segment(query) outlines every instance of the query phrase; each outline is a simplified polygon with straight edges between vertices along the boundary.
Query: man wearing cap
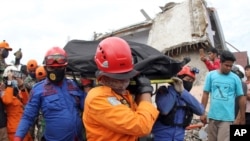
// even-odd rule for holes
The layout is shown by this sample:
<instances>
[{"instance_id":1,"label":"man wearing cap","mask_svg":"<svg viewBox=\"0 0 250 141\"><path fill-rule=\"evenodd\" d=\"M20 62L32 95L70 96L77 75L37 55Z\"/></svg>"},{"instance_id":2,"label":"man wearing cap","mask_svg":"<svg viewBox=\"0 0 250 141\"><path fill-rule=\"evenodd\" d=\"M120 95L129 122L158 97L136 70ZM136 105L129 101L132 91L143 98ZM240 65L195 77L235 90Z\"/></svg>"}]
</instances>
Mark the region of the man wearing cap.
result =
<instances>
[{"instance_id":1,"label":"man wearing cap","mask_svg":"<svg viewBox=\"0 0 250 141\"><path fill-rule=\"evenodd\" d=\"M36 77L35 72L38 67L37 61L34 59L30 59L27 63L26 65L27 69L27 77L25 77L23 85L24 85L25 91L26 89L29 94L30 92L30 91L35 84L36 82ZM33 139L35 138L35 124L30 128L30 132ZM15 53L16 57L17 58L21 58L21 55L18 54L18 52ZM18 65L17 63L16 65Z\"/></svg>"},{"instance_id":2,"label":"man wearing cap","mask_svg":"<svg viewBox=\"0 0 250 141\"><path fill-rule=\"evenodd\" d=\"M2 82L2 75L7 65L5 61L5 60L8 56L9 55L9 51L12 51L12 48L10 48L8 43L4 40L1 42L0 43L0 82Z\"/></svg>"},{"instance_id":3,"label":"man wearing cap","mask_svg":"<svg viewBox=\"0 0 250 141\"><path fill-rule=\"evenodd\" d=\"M25 87L28 91L28 93L36 82L36 74L35 74L37 67L38 69L38 64L36 60L35 59L31 59L27 62L27 66L26 64L27 68L28 76L26 77L24 81L24 85Z\"/></svg>"},{"instance_id":4,"label":"man wearing cap","mask_svg":"<svg viewBox=\"0 0 250 141\"><path fill-rule=\"evenodd\" d=\"M159 113L155 106L152 104L151 97L153 89L149 79L143 75L135 76L139 73L133 69L133 61L130 47L126 41L117 37L109 37L100 42L97 48L95 56L95 61L99 70L96 73L99 86L94 87L89 91L85 101L83 120L86 129L87 141L106 141L110 140L121 141L135 141L139 137L147 135L151 132L152 127ZM135 77L136 85L137 88L135 93L136 101L127 89L126 91L132 77Z\"/></svg>"},{"instance_id":5,"label":"man wearing cap","mask_svg":"<svg viewBox=\"0 0 250 141\"><path fill-rule=\"evenodd\" d=\"M0 88L1 86L0 91L0 140L3 141L8 141L7 126L7 118L4 104L2 100L2 95L4 90L3 77L3 73L7 65L5 61L5 58L7 58L9 54L9 51L12 51L12 48L10 48L8 43L3 40L4 41L0 42Z\"/></svg>"}]
</instances>

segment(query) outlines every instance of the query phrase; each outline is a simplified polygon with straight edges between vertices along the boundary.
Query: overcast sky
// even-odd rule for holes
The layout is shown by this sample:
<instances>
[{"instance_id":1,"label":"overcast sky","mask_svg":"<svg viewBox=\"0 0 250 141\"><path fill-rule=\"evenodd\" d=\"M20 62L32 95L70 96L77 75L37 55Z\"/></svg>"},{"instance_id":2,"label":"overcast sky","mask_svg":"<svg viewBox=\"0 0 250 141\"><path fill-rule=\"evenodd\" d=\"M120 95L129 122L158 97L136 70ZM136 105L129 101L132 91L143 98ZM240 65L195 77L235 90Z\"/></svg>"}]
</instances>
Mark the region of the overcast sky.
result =
<instances>
[{"instance_id":1,"label":"overcast sky","mask_svg":"<svg viewBox=\"0 0 250 141\"><path fill-rule=\"evenodd\" d=\"M14 52L21 48L24 55L21 61L24 65L30 59L37 59L39 63L42 63L43 58L47 49L53 46L57 46L64 47L68 39L74 39L91 40L94 32L103 33L112 31L122 27L140 22L145 20L144 16L141 14L140 9L144 9L152 19L160 10L159 6L163 6L170 1L181 2L184 0L90 0L92 1L82 0L1 0L0 17L0 40L6 40L13 49L6 61L8 63L12 60L14 60ZM250 37L250 16L248 15L250 12L250 1L246 0L207 0L208 5L216 8L223 28L225 39L241 51L246 51L250 52L249 46L247 45ZM233 51L237 51L232 48L228 47Z\"/></svg>"}]
</instances>

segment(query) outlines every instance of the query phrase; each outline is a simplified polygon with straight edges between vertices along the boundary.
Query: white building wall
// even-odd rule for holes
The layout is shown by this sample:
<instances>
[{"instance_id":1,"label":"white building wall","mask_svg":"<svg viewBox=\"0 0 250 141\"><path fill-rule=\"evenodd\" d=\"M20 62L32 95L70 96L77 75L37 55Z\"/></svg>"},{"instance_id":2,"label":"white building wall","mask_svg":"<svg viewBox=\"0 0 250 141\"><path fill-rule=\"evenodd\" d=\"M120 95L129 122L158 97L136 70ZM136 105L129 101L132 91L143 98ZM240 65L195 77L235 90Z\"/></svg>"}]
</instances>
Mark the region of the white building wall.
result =
<instances>
[{"instance_id":1,"label":"white building wall","mask_svg":"<svg viewBox=\"0 0 250 141\"><path fill-rule=\"evenodd\" d=\"M128 36L123 36L122 38L129 41L133 41L144 44L148 44L147 43L149 32L149 30L147 30L133 34L127 35Z\"/></svg>"}]
</instances>

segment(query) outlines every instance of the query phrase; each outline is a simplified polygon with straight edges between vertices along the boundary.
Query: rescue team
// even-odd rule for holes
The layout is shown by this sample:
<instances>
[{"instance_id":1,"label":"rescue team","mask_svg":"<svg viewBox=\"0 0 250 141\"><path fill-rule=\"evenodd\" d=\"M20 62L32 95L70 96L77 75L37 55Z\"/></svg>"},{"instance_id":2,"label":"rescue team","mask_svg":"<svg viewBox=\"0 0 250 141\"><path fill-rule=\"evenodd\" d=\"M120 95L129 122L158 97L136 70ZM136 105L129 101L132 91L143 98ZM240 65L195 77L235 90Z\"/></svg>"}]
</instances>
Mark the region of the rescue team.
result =
<instances>
[{"instance_id":1,"label":"rescue team","mask_svg":"<svg viewBox=\"0 0 250 141\"><path fill-rule=\"evenodd\" d=\"M201 101L197 100L190 92L199 70L195 67L185 65L177 75L172 77L173 82L159 87L156 91L155 102L151 97L154 90L149 80L146 76L134 69L132 53L129 44L121 38L117 37L108 37L100 42L96 50L94 60L98 69L96 73L96 81L82 77L78 83L81 83L81 87L73 80L68 78L66 74L66 70L68 63L67 54L61 47L53 47L48 50L44 57L43 65L39 65L35 59L30 59L25 65L21 65L20 61L22 57L21 50L15 53L16 59L14 65L7 65L5 61L12 49L6 41L0 42L0 71L1 81L0 90L1 94L0 103L0 141L86 141L137 141L141 140L168 141L183 141L185 137L185 128L190 125L194 114L198 115L203 123L208 125L208 141L229 141L230 133L229 129L231 124L240 124L238 125L250 124L250 84L250 66L248 65L243 69L233 64L236 60L233 54L228 51L223 51L219 54L216 48L208 51L209 56L201 55L201 59L208 68L208 73L206 77ZM136 84L132 91L128 89L131 79L135 80ZM210 106L207 114L205 111L209 101ZM244 83L243 78L247 79Z\"/></svg>"}]
</instances>

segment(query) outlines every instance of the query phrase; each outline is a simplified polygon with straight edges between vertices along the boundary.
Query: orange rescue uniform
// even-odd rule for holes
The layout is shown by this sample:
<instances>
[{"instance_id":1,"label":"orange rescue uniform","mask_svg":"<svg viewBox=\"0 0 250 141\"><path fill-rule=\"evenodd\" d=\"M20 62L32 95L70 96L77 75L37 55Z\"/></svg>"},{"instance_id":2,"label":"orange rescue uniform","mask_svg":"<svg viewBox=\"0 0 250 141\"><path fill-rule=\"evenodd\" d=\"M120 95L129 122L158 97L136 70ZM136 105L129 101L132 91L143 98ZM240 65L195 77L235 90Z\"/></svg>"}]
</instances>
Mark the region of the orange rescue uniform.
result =
<instances>
[{"instance_id":1,"label":"orange rescue uniform","mask_svg":"<svg viewBox=\"0 0 250 141\"><path fill-rule=\"evenodd\" d=\"M20 91L19 94L20 99L19 99L15 96L13 96L13 88L11 87L7 87L5 90L4 94L2 98L3 102L5 105L5 107L7 115L7 128L9 140L12 141L14 140L14 136L20 120L24 111L24 105L28 103L29 97L27 92L24 92ZM27 134L23 140L24 141L33 141L33 140L30 134L28 132Z\"/></svg>"},{"instance_id":2,"label":"orange rescue uniform","mask_svg":"<svg viewBox=\"0 0 250 141\"><path fill-rule=\"evenodd\" d=\"M89 141L135 141L141 136L148 135L151 131L153 125L159 113L155 106L151 103L146 101L141 101L137 107L131 94L127 90L127 94L123 95L123 97L117 94L108 87L106 86L100 86L91 89L88 94L85 100L85 103L83 115L83 121L86 129L87 139Z\"/></svg>"}]
</instances>

